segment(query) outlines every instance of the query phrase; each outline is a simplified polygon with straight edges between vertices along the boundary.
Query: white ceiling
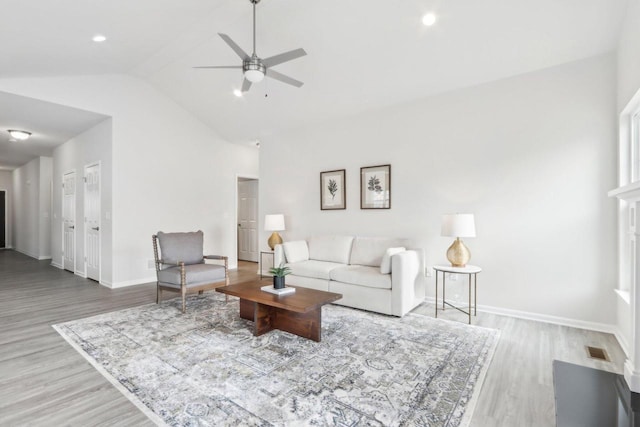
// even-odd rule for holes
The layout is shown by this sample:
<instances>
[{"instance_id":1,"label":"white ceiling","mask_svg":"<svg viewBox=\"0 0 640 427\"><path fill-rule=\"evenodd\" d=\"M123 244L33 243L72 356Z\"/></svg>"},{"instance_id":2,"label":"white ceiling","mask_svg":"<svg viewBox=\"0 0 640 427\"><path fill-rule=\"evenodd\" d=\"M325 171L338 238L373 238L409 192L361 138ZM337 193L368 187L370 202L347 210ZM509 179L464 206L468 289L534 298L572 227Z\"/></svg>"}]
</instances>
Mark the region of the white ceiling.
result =
<instances>
[{"instance_id":1,"label":"white ceiling","mask_svg":"<svg viewBox=\"0 0 640 427\"><path fill-rule=\"evenodd\" d=\"M248 52L251 48L251 6L248 0L122 0L100 1L60 0L0 0L0 9L5 17L0 32L0 77L128 72L146 79L232 142L243 142L286 129L417 99L441 92L495 80L607 52L615 48L628 0L380 0L358 1L332 0L262 0L258 7L257 54L263 58L303 46L309 55L273 68L306 83L300 90L269 79L254 85L245 98L236 98L231 91L241 85L241 70L193 70L196 65L239 65L239 58L216 34L227 33ZM434 27L423 27L421 16L431 10L439 16ZM108 36L107 43L95 44L89 38L97 32Z\"/></svg>"},{"instance_id":2,"label":"white ceiling","mask_svg":"<svg viewBox=\"0 0 640 427\"><path fill-rule=\"evenodd\" d=\"M39 156L52 156L54 148L96 125L108 117L99 114L21 96L0 92L0 146L0 170L11 170L22 165ZM26 130L32 132L31 137L25 141L11 142L8 129Z\"/></svg>"}]
</instances>

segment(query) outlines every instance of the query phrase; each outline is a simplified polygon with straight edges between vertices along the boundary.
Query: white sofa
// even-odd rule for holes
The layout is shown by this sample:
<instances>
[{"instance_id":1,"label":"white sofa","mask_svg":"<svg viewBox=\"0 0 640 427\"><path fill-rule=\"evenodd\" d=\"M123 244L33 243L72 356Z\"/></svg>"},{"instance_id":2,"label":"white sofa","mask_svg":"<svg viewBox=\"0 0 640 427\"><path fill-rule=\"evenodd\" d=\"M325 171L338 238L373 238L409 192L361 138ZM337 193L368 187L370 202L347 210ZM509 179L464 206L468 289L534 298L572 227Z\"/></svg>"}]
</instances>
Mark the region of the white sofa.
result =
<instances>
[{"instance_id":1,"label":"white sofa","mask_svg":"<svg viewBox=\"0 0 640 427\"><path fill-rule=\"evenodd\" d=\"M334 303L347 306L401 317L422 302L425 296L424 271L424 252L420 249L410 249L410 242L404 239L346 236L321 236L303 240L287 242L275 247L274 266L287 265L291 270L291 274L286 277L287 284L343 294L343 298ZM408 249L397 253L385 256L389 248L403 248Z\"/></svg>"}]
</instances>

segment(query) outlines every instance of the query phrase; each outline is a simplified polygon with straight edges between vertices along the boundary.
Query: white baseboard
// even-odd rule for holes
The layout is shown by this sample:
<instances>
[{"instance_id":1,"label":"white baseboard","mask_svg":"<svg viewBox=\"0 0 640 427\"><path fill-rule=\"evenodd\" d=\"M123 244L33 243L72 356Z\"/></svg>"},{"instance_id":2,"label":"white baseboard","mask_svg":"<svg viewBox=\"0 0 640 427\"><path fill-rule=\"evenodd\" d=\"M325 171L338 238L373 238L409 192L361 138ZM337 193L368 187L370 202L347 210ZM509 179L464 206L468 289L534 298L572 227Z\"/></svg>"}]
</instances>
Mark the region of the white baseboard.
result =
<instances>
[{"instance_id":1,"label":"white baseboard","mask_svg":"<svg viewBox=\"0 0 640 427\"><path fill-rule=\"evenodd\" d=\"M63 265L60 264L54 261L52 261L50 265L54 267L59 269L63 269Z\"/></svg>"},{"instance_id":2,"label":"white baseboard","mask_svg":"<svg viewBox=\"0 0 640 427\"><path fill-rule=\"evenodd\" d=\"M476 310L483 312L528 320L530 320L559 325L613 334L620 341L618 331L616 325L567 318L556 316L534 313L523 311L483 305L478 305ZM434 297L426 297L425 301L433 304L435 301ZM443 300L439 299L440 303Z\"/></svg>"},{"instance_id":3,"label":"white baseboard","mask_svg":"<svg viewBox=\"0 0 640 427\"><path fill-rule=\"evenodd\" d=\"M27 256L32 257L30 258L38 259L38 256L22 250L16 248L15 251Z\"/></svg>"},{"instance_id":4,"label":"white baseboard","mask_svg":"<svg viewBox=\"0 0 640 427\"><path fill-rule=\"evenodd\" d=\"M24 251L17 249L13 249L16 251L23 254L35 259L40 260L45 260L52 259L52 257L51 255L47 255L43 256L37 255Z\"/></svg>"},{"instance_id":5,"label":"white baseboard","mask_svg":"<svg viewBox=\"0 0 640 427\"><path fill-rule=\"evenodd\" d=\"M633 363L628 359L627 359L624 366L624 377L630 390L636 393L640 393L640 372L634 370Z\"/></svg>"},{"instance_id":6,"label":"white baseboard","mask_svg":"<svg viewBox=\"0 0 640 427\"><path fill-rule=\"evenodd\" d=\"M74 273L74 274L79 276L83 278L87 278L86 272L77 270Z\"/></svg>"},{"instance_id":7,"label":"white baseboard","mask_svg":"<svg viewBox=\"0 0 640 427\"><path fill-rule=\"evenodd\" d=\"M113 283L105 281L101 281L100 284L106 287L114 289L119 288L144 284L152 282L154 283L157 282L157 278L154 274L154 276L148 278L131 280L127 281L124 281Z\"/></svg>"}]
</instances>

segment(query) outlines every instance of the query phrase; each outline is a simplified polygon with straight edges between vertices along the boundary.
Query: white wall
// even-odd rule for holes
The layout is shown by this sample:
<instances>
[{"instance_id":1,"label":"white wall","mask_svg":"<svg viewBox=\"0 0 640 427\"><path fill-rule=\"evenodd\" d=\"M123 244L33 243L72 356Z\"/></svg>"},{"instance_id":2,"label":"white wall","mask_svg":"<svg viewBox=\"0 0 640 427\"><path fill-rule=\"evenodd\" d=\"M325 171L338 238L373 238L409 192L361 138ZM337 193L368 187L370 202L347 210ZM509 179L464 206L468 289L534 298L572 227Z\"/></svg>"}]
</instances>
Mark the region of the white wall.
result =
<instances>
[{"instance_id":1,"label":"white wall","mask_svg":"<svg viewBox=\"0 0 640 427\"><path fill-rule=\"evenodd\" d=\"M629 0L628 8L622 28L618 48L618 79L617 92L618 96L617 103L617 111L620 113L640 88L640 53L637 48L640 44L640 0Z\"/></svg>"},{"instance_id":2,"label":"white wall","mask_svg":"<svg viewBox=\"0 0 640 427\"><path fill-rule=\"evenodd\" d=\"M615 186L615 56L605 55L476 87L440 95L403 105L262 139L260 169L260 214L281 212L286 215L287 231L280 233L288 240L324 233L409 237L426 249L427 266L446 262L445 252L453 239L440 237L440 217L447 212L474 212L478 237L467 241L472 253L471 263L485 268L478 281L479 305L530 313L560 321L564 318L606 327L615 323L615 201L608 199L605 192ZM392 208L388 210L359 210L359 167L391 163L392 167ZM319 205L319 172L346 168L347 209L342 211L321 211ZM433 295L433 279L429 279L428 294ZM264 245L268 234L263 232L259 241Z\"/></svg>"},{"instance_id":3,"label":"white wall","mask_svg":"<svg viewBox=\"0 0 640 427\"><path fill-rule=\"evenodd\" d=\"M40 157L39 192L39 208L40 212L39 223L39 259L51 259L51 230L52 219L51 215L52 209L52 179L53 165L52 158L48 157Z\"/></svg>"},{"instance_id":4,"label":"white wall","mask_svg":"<svg viewBox=\"0 0 640 427\"><path fill-rule=\"evenodd\" d=\"M53 262L61 268L62 264L62 175L75 170L77 179L76 192L76 247L75 270L80 275L86 276L84 260L85 252L84 243L84 190L83 179L85 166L100 161L101 179L101 281L105 283L112 283L112 244L113 236L111 219L112 201L112 119L107 119L65 143L54 150L53 159L53 201L52 256Z\"/></svg>"},{"instance_id":5,"label":"white wall","mask_svg":"<svg viewBox=\"0 0 640 427\"><path fill-rule=\"evenodd\" d=\"M122 75L48 78L0 79L0 90L105 114L113 118L113 203L112 216L113 238L113 287L156 279L154 270L148 268L148 261L152 259L151 234L159 230L176 231L202 229L205 234L205 252L228 255L232 266L237 265L235 203L236 175L258 176L258 150L228 143L221 139L215 132L167 97L142 80Z\"/></svg>"},{"instance_id":6,"label":"white wall","mask_svg":"<svg viewBox=\"0 0 640 427\"><path fill-rule=\"evenodd\" d=\"M7 248L11 248L13 244L12 241L13 215L13 178L12 171L6 171L0 170L0 190L6 190L6 197L5 201L6 205L6 228L5 243Z\"/></svg>"},{"instance_id":7,"label":"white wall","mask_svg":"<svg viewBox=\"0 0 640 427\"><path fill-rule=\"evenodd\" d=\"M50 242L51 228L51 187L52 159L48 157L38 157L12 172L14 201L13 206L14 228L14 249L37 259L46 259L51 258Z\"/></svg>"}]
</instances>

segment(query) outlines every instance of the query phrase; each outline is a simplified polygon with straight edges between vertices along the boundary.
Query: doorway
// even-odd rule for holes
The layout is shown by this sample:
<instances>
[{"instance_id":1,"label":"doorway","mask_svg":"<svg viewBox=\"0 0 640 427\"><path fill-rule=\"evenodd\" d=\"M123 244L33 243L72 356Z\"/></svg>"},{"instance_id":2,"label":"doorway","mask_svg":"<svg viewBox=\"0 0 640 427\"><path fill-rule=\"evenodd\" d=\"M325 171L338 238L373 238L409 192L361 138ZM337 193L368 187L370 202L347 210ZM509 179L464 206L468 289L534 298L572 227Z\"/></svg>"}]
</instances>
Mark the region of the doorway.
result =
<instances>
[{"instance_id":1,"label":"doorway","mask_svg":"<svg viewBox=\"0 0 640 427\"><path fill-rule=\"evenodd\" d=\"M76 172L72 171L64 174L62 178L63 186L62 199L62 222L63 234L62 245L63 267L64 269L75 273L75 234L76 212Z\"/></svg>"},{"instance_id":2,"label":"doorway","mask_svg":"<svg viewBox=\"0 0 640 427\"><path fill-rule=\"evenodd\" d=\"M238 227L237 236L238 260L256 262L258 261L258 193L259 183L258 179L238 177L237 184L237 198L238 202L237 211L237 223Z\"/></svg>"},{"instance_id":3,"label":"doorway","mask_svg":"<svg viewBox=\"0 0 640 427\"><path fill-rule=\"evenodd\" d=\"M6 237L7 223L7 209L6 190L0 190L0 248L6 248L7 244L6 243L7 235Z\"/></svg>"},{"instance_id":4,"label":"doorway","mask_svg":"<svg viewBox=\"0 0 640 427\"><path fill-rule=\"evenodd\" d=\"M85 166L84 179L85 222L84 233L86 257L85 258L85 271L88 278L100 282L100 251L101 233L100 229L101 207L100 199L101 195L100 182L100 163L96 163Z\"/></svg>"}]
</instances>

